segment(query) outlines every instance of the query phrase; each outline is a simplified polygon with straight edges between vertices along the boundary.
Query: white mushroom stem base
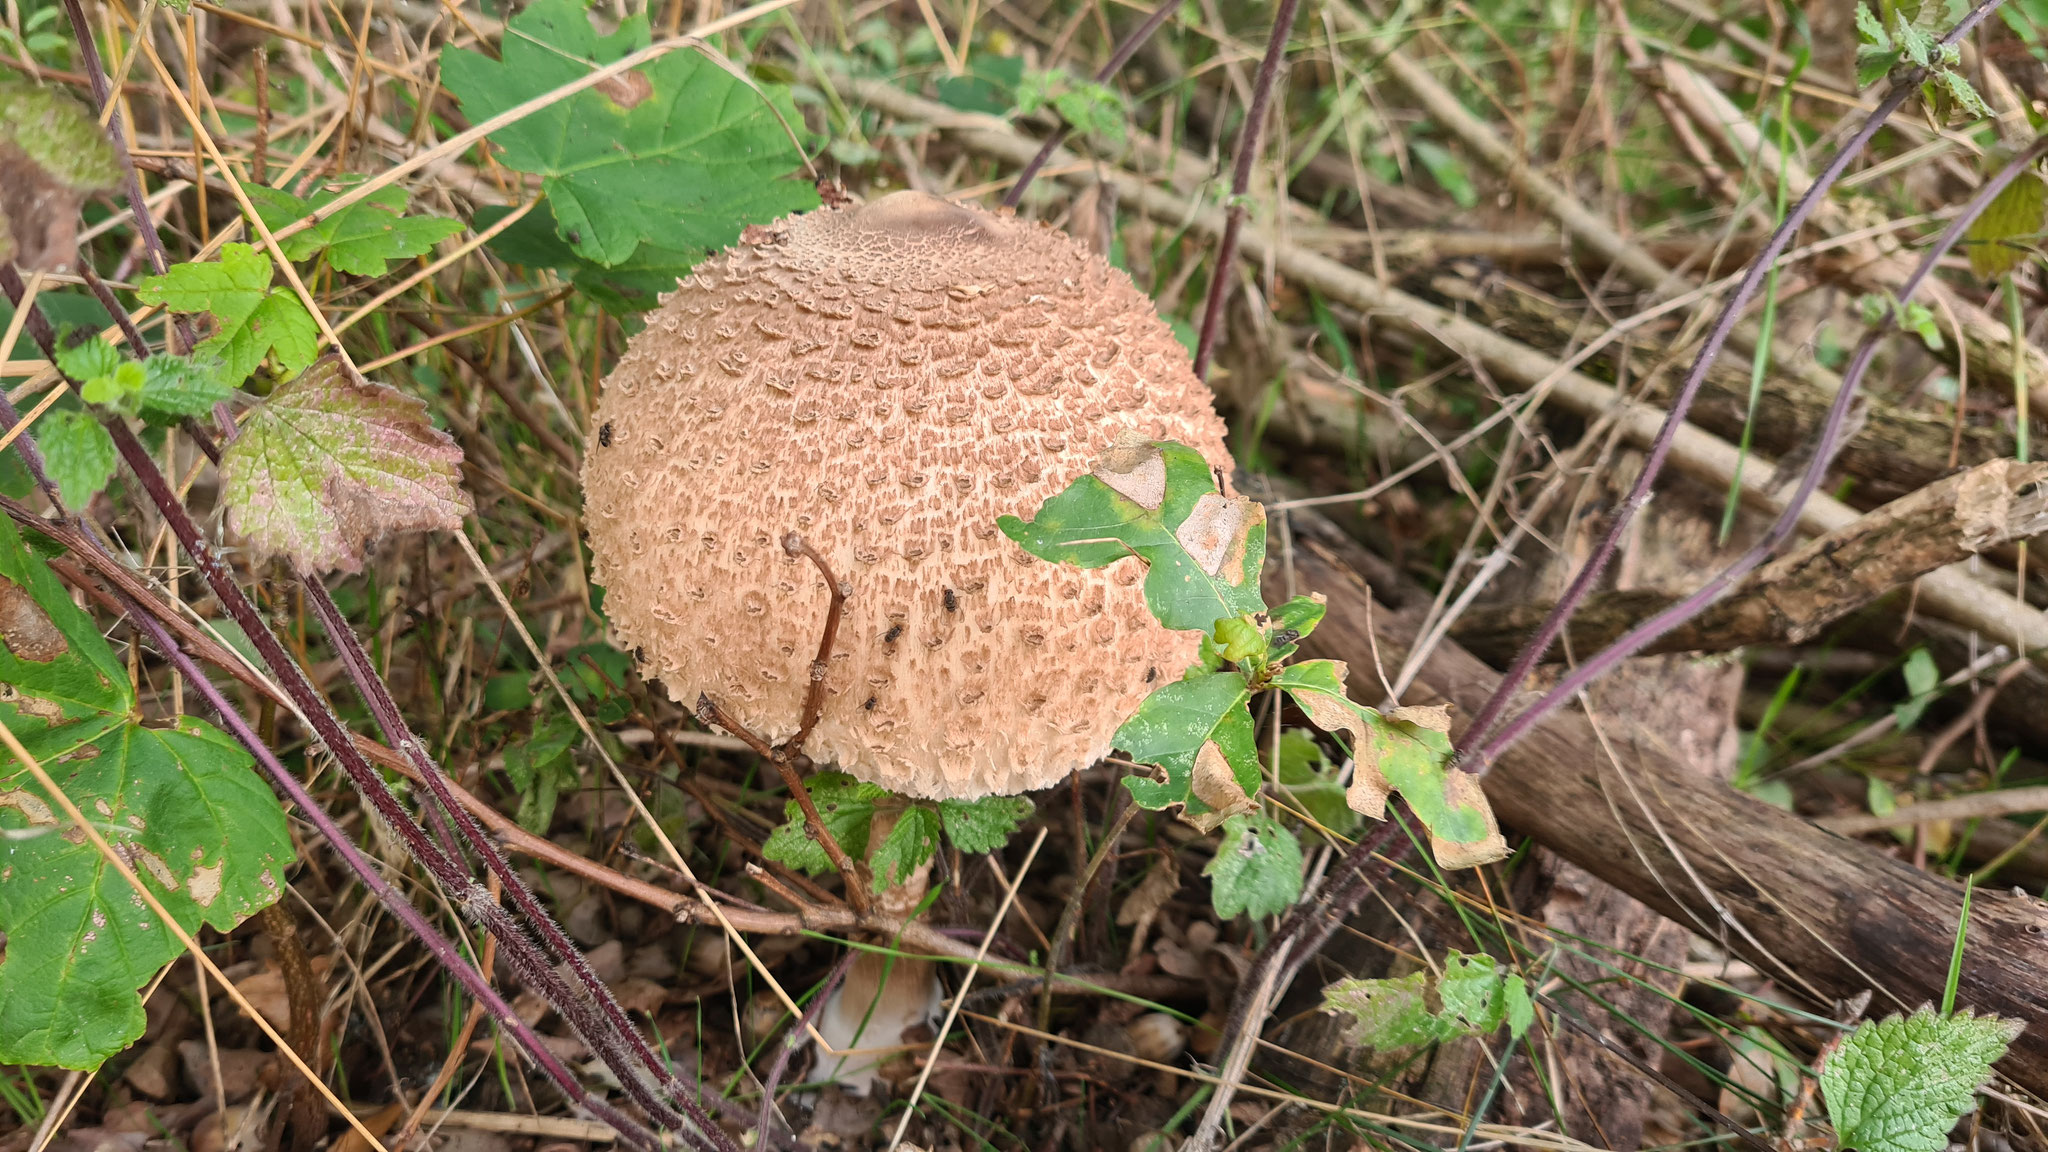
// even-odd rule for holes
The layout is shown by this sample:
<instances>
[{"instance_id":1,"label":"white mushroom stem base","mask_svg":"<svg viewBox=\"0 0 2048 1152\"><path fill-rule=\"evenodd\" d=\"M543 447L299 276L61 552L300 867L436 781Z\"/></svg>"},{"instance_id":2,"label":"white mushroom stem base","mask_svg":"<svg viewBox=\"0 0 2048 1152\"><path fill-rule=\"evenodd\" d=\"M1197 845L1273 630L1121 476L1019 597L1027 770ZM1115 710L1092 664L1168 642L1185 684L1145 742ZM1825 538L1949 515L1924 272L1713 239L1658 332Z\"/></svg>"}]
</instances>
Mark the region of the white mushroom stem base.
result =
<instances>
[{"instance_id":1,"label":"white mushroom stem base","mask_svg":"<svg viewBox=\"0 0 2048 1152\"><path fill-rule=\"evenodd\" d=\"M853 1095L867 1096L883 1077L882 1068L910 1053L903 1035L909 1029L936 1024L942 1009L943 992L934 962L924 957L863 952L854 958L846 976L821 1011L815 1027L823 1042L813 1041L815 1057L809 1079L815 1082L834 1082ZM907 919L916 912L929 888L929 860L909 876L875 894L877 909L891 916ZM882 809L871 819L869 844L881 844L897 821L897 812Z\"/></svg>"}]
</instances>

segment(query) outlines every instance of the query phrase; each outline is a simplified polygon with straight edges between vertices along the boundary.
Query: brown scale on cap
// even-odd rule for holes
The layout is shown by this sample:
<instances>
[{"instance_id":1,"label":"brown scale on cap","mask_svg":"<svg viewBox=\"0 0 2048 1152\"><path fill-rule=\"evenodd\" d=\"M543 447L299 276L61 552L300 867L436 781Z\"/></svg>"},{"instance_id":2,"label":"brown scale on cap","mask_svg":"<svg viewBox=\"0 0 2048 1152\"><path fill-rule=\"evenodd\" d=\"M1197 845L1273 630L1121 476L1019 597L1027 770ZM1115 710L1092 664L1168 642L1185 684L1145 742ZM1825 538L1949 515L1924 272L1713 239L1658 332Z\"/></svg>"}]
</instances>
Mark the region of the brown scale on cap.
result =
<instances>
[{"instance_id":1,"label":"brown scale on cap","mask_svg":"<svg viewBox=\"0 0 2048 1152\"><path fill-rule=\"evenodd\" d=\"M1043 788L1107 754L1113 734L1161 674L1176 675L1196 657L1197 634L1163 630L1146 611L1137 559L1089 572L1036 560L999 532L999 515L1032 516L1042 502L1091 468L1123 433L1185 442L1225 469L1224 427L1182 347L1125 275L1052 228L904 191L863 206L828 208L749 230L740 245L701 264L653 314L604 384L595 421L611 433L585 463L586 520L598 584L621 646L643 652L643 670L686 704L706 693L759 736L776 743L795 734L830 591L813 564L779 546L784 533L799 532L852 588L829 669L824 713L804 752L894 791L930 798L965 798Z\"/></svg>"}]
</instances>

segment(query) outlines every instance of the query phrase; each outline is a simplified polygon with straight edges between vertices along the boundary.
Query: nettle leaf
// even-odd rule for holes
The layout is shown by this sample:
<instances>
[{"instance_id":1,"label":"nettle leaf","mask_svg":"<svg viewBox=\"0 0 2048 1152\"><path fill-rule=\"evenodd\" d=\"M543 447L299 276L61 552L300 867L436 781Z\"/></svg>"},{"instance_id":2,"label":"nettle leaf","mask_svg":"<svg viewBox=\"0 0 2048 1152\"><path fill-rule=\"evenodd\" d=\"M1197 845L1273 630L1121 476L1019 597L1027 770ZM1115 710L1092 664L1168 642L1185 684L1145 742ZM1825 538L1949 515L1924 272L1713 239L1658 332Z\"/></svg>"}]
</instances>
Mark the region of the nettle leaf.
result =
<instances>
[{"instance_id":1,"label":"nettle leaf","mask_svg":"<svg viewBox=\"0 0 2048 1152\"><path fill-rule=\"evenodd\" d=\"M89 196L113 191L119 184L120 168L111 145L93 113L53 85L38 85L11 78L0 80L0 263L11 259L25 269L68 270L77 253L77 230L83 201Z\"/></svg>"},{"instance_id":2,"label":"nettle leaf","mask_svg":"<svg viewBox=\"0 0 2048 1152\"><path fill-rule=\"evenodd\" d=\"M1001 850L1020 825L1035 812L1035 805L1027 798L1020 796L992 796L976 800L944 800L939 802L938 811L947 838L960 851L971 854L981 854Z\"/></svg>"},{"instance_id":3,"label":"nettle leaf","mask_svg":"<svg viewBox=\"0 0 2048 1152\"><path fill-rule=\"evenodd\" d=\"M876 890L883 890L904 882L931 860L938 849L942 821L938 811L920 804L913 804L900 811L881 842L873 846L868 858Z\"/></svg>"},{"instance_id":4,"label":"nettle leaf","mask_svg":"<svg viewBox=\"0 0 2048 1152\"><path fill-rule=\"evenodd\" d=\"M841 773L820 773L806 781L807 790L828 831L848 855L865 858L875 803L888 795L886 790ZM812 875L833 871L833 865L821 844L811 838L800 805L793 799L785 802L785 823L777 827L763 844L765 857Z\"/></svg>"},{"instance_id":5,"label":"nettle leaf","mask_svg":"<svg viewBox=\"0 0 2048 1152\"><path fill-rule=\"evenodd\" d=\"M140 301L180 313L207 313L214 317L218 329L194 351L220 359L223 377L232 385L247 379L269 354L288 372L303 371L313 360L318 347L318 326L294 294L271 288L273 265L268 255L245 243L224 244L218 262L174 265L162 275L142 278L135 293Z\"/></svg>"},{"instance_id":6,"label":"nettle leaf","mask_svg":"<svg viewBox=\"0 0 2048 1152\"><path fill-rule=\"evenodd\" d=\"M408 193L398 186L387 186L323 219L311 227L282 240L283 253L292 261L304 261L324 253L327 264L339 272L370 277L384 276L391 262L430 253L434 244L464 229L459 220L427 216L404 216ZM252 184L245 189L266 226L275 231L321 210L362 181L364 177L350 175L304 200L285 191Z\"/></svg>"},{"instance_id":7,"label":"nettle leaf","mask_svg":"<svg viewBox=\"0 0 2048 1152\"><path fill-rule=\"evenodd\" d=\"M1007 515L997 521L1003 532L1037 558L1093 569L1135 554L1149 565L1144 590L1152 614L1168 628L1209 632L1218 620L1264 612L1259 579L1265 548L1264 506L1247 498L1222 496L1209 464L1196 450L1174 443L1122 442L1106 453L1098 467L1043 503L1031 522Z\"/></svg>"},{"instance_id":8,"label":"nettle leaf","mask_svg":"<svg viewBox=\"0 0 2048 1152\"><path fill-rule=\"evenodd\" d=\"M1286 911L1301 895L1303 858L1298 839L1283 825L1265 814L1237 814L1224 819L1222 841L1203 874L1212 880L1212 904L1218 916L1227 921L1245 913L1257 919Z\"/></svg>"},{"instance_id":9,"label":"nettle leaf","mask_svg":"<svg viewBox=\"0 0 2048 1152\"><path fill-rule=\"evenodd\" d=\"M491 134L506 166L540 175L563 237L582 256L610 266L628 260L640 244L696 253L729 246L745 226L816 206L820 198L808 183L784 179L805 162L784 126L801 124L788 89L775 85L759 91L696 52L681 49L540 110ZM648 15L635 12L611 36L599 36L578 0L538 0L509 22L498 62L474 52L451 48L442 56L442 79L473 123L483 121L650 44Z\"/></svg>"},{"instance_id":10,"label":"nettle leaf","mask_svg":"<svg viewBox=\"0 0 2048 1152\"><path fill-rule=\"evenodd\" d=\"M1975 1106L1975 1094L1990 1077L1991 1067L2024 1027L2020 1021L1964 1013L1946 1017L1925 1005L1911 1015L1861 1023L1825 1061L1818 1073L1821 1092L1841 1147L1864 1152L1939 1152L1958 1120Z\"/></svg>"},{"instance_id":11,"label":"nettle leaf","mask_svg":"<svg viewBox=\"0 0 2048 1152\"><path fill-rule=\"evenodd\" d=\"M330 353L294 379L280 386L248 416L220 462L221 486L231 526L246 537L259 559L283 553L315 571L360 571L366 543L393 532L457 528L473 506L460 485L461 448L429 422L424 403L387 386L368 382Z\"/></svg>"},{"instance_id":12,"label":"nettle leaf","mask_svg":"<svg viewBox=\"0 0 2048 1152\"><path fill-rule=\"evenodd\" d=\"M0 1062L92 1069L140 1037L146 1021L137 990L183 948L132 888L83 837L68 833L62 811L19 764L10 772L0 766L0 927L9 941L0 968ZM123 722L47 764L52 775L189 933L205 924L226 932L282 895L293 853L282 810L241 747L202 721L188 717L173 731Z\"/></svg>"},{"instance_id":13,"label":"nettle leaf","mask_svg":"<svg viewBox=\"0 0 2048 1152\"><path fill-rule=\"evenodd\" d=\"M1119 728L1112 742L1138 763L1155 764L1164 770L1164 782L1128 775L1123 781L1138 805L1157 810L1179 802L1206 832L1231 811L1247 809L1260 784L1255 727L1248 706L1250 694L1244 674L1231 671L1198 675L1165 685L1151 693L1133 716ZM1206 757L1210 769L1220 760L1225 768L1225 780L1205 781L1207 796L1197 793L1197 765ZM1236 792L1216 787L1227 782Z\"/></svg>"},{"instance_id":14,"label":"nettle leaf","mask_svg":"<svg viewBox=\"0 0 2048 1152\"><path fill-rule=\"evenodd\" d=\"M83 410L59 407L46 412L33 428L37 445L44 455L49 476L54 481L65 504L73 509L82 509L112 478L118 459L118 453L111 436L95 417Z\"/></svg>"},{"instance_id":15,"label":"nettle leaf","mask_svg":"<svg viewBox=\"0 0 2048 1152\"><path fill-rule=\"evenodd\" d=\"M1469 867L1505 858L1509 852L1476 776L1446 766L1452 753L1447 709L1402 708L1385 715L1352 702L1345 686L1347 670L1342 661L1317 660L1286 667L1274 680L1320 729L1349 736L1356 765L1347 799L1352 809L1376 820L1384 819L1388 795L1398 790L1431 834L1432 852L1444 868Z\"/></svg>"},{"instance_id":16,"label":"nettle leaf","mask_svg":"<svg viewBox=\"0 0 2048 1152\"><path fill-rule=\"evenodd\" d=\"M200 363L191 358L159 354L142 361L143 381L132 399L141 416L157 423L174 423L186 418L200 418L209 415L216 404L226 402L236 390L217 362Z\"/></svg>"},{"instance_id":17,"label":"nettle leaf","mask_svg":"<svg viewBox=\"0 0 2048 1152\"><path fill-rule=\"evenodd\" d=\"M570 752L580 735L580 729L568 716L556 715L539 724L528 738L507 748L504 754L504 770L521 797L515 818L520 825L537 834L544 834L551 824L561 789L576 782L577 776Z\"/></svg>"},{"instance_id":18,"label":"nettle leaf","mask_svg":"<svg viewBox=\"0 0 2048 1152\"><path fill-rule=\"evenodd\" d=\"M1469 955L1453 951L1447 955L1440 978L1422 970L1396 979L1343 979L1324 988L1324 1011L1353 1017L1351 1041L1381 1051L1397 1051L1469 1036L1487 1035L1507 1023L1512 1037L1519 1039L1534 1022L1534 1007L1521 975L1501 969L1491 955Z\"/></svg>"}]
</instances>

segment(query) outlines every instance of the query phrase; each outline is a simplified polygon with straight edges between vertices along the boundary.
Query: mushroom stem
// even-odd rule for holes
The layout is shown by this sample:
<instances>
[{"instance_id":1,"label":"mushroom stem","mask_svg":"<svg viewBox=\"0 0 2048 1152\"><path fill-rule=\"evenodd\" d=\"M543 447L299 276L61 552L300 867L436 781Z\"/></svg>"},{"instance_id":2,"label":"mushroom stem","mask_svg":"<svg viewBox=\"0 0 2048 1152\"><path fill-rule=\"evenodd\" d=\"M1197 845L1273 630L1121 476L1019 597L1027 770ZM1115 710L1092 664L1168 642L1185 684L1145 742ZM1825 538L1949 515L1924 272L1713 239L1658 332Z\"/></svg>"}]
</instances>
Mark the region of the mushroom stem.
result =
<instances>
[{"instance_id":1,"label":"mushroom stem","mask_svg":"<svg viewBox=\"0 0 2048 1152\"><path fill-rule=\"evenodd\" d=\"M804 814L808 833L821 846L844 880L847 902L858 915L865 916L873 904L860 865L849 857L826 826L799 774L812 765L802 749L822 715L826 693L826 680L846 600L852 595L852 583L837 579L824 557L795 531L784 534L781 545L790 556L806 556L823 575L831 596L817 654L809 668L809 683L797 732L781 745L771 745L725 711L707 694L699 694L696 711L700 719L734 734L775 767Z\"/></svg>"}]
</instances>

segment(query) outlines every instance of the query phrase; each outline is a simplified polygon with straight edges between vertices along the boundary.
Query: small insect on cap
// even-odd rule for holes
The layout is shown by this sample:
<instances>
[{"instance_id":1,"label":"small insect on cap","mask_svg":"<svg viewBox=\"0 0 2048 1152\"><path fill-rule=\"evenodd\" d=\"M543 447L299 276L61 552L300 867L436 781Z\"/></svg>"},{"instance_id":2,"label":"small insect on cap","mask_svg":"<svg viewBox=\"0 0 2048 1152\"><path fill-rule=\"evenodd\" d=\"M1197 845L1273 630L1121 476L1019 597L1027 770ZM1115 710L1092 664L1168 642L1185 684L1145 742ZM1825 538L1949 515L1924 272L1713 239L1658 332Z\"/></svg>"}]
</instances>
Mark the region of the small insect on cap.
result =
<instances>
[{"instance_id":1,"label":"small insect on cap","mask_svg":"<svg viewBox=\"0 0 2048 1152\"><path fill-rule=\"evenodd\" d=\"M1147 612L1136 558L1088 572L1035 559L997 530L999 515L1030 516L1123 437L1184 442L1227 471L1224 428L1180 344L1127 276L1052 227L904 191L865 205L829 208L749 229L740 244L702 263L666 297L604 383L594 423L611 431L588 454L583 474L593 574L618 641L682 703L706 693L758 735L775 742L795 734L830 594L817 568L779 543L797 531L852 588L827 676L827 704L805 751L890 790L928 798L967 798L1044 788L1107 754L1114 731L1162 677L1176 677L1195 658L1198 634L1163 630Z\"/></svg>"}]
</instances>

